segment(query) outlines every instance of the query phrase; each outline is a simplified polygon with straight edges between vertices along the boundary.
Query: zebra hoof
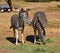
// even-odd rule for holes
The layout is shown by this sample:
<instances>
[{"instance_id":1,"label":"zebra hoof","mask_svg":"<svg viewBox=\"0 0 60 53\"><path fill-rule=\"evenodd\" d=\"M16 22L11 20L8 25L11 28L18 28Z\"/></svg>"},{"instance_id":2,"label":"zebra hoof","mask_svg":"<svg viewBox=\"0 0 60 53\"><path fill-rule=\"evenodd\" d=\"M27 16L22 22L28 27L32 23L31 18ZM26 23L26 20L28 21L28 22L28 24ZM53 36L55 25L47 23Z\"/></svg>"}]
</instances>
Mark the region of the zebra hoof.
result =
<instances>
[{"instance_id":1,"label":"zebra hoof","mask_svg":"<svg viewBox=\"0 0 60 53\"><path fill-rule=\"evenodd\" d=\"M33 43L36 44L36 42Z\"/></svg>"},{"instance_id":2,"label":"zebra hoof","mask_svg":"<svg viewBox=\"0 0 60 53\"><path fill-rule=\"evenodd\" d=\"M38 41L34 40L34 44L36 44L36 42Z\"/></svg>"},{"instance_id":3,"label":"zebra hoof","mask_svg":"<svg viewBox=\"0 0 60 53\"><path fill-rule=\"evenodd\" d=\"M24 42L21 43L24 44Z\"/></svg>"},{"instance_id":4,"label":"zebra hoof","mask_svg":"<svg viewBox=\"0 0 60 53\"><path fill-rule=\"evenodd\" d=\"M16 45L18 45L17 41L15 44Z\"/></svg>"}]
</instances>

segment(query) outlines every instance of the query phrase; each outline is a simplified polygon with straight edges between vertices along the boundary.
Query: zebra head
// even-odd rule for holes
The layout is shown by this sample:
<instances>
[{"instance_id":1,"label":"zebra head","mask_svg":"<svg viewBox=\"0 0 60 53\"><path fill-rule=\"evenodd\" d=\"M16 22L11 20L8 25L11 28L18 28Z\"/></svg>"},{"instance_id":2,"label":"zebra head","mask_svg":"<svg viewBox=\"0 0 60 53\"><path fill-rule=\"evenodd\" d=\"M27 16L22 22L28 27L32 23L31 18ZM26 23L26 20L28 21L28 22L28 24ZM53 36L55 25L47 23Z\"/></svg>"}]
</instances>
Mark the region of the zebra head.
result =
<instances>
[{"instance_id":1,"label":"zebra head","mask_svg":"<svg viewBox=\"0 0 60 53\"><path fill-rule=\"evenodd\" d=\"M28 15L28 10L23 8L22 7L19 13L19 18L21 18L21 20L22 20L30 25L31 21Z\"/></svg>"}]
</instances>

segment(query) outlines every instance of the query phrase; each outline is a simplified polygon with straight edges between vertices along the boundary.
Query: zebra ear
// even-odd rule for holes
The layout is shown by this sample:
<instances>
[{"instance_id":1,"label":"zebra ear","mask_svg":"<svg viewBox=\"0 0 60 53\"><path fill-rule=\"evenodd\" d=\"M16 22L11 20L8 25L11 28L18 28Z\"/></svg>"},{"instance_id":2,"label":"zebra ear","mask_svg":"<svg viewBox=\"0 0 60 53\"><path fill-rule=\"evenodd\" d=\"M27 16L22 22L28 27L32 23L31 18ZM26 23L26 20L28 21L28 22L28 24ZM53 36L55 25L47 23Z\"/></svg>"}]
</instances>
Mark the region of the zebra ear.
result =
<instances>
[{"instance_id":1,"label":"zebra ear","mask_svg":"<svg viewBox=\"0 0 60 53\"><path fill-rule=\"evenodd\" d=\"M30 10L32 10L28 8L27 10L30 15Z\"/></svg>"}]
</instances>

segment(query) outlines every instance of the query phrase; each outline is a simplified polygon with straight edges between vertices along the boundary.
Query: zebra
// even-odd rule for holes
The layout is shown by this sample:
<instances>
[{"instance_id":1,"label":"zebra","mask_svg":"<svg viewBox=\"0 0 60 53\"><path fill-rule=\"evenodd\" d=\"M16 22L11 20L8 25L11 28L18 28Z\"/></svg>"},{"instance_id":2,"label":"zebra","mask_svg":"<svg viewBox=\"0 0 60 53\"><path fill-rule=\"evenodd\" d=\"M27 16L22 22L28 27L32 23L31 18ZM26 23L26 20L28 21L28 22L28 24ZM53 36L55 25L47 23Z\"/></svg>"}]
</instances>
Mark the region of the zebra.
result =
<instances>
[{"instance_id":1,"label":"zebra","mask_svg":"<svg viewBox=\"0 0 60 53\"><path fill-rule=\"evenodd\" d=\"M34 31L34 45L36 42L36 38L37 32L38 30L38 37L41 38L42 44L46 44L46 33L45 29L47 25L47 20L45 12L41 11L39 11L35 13L34 16L34 17L31 23L32 23Z\"/></svg>"},{"instance_id":2,"label":"zebra","mask_svg":"<svg viewBox=\"0 0 60 53\"><path fill-rule=\"evenodd\" d=\"M29 25L31 22L28 15L28 9L21 8L21 9L18 14L15 14L12 16L10 22L11 20L11 24L10 29L13 28L14 36L15 38L16 36L16 43L15 43L17 46L18 42L18 31L21 31L22 41L23 45L24 43L24 34L23 36L24 29L25 25L24 27L24 22L28 23Z\"/></svg>"}]
</instances>

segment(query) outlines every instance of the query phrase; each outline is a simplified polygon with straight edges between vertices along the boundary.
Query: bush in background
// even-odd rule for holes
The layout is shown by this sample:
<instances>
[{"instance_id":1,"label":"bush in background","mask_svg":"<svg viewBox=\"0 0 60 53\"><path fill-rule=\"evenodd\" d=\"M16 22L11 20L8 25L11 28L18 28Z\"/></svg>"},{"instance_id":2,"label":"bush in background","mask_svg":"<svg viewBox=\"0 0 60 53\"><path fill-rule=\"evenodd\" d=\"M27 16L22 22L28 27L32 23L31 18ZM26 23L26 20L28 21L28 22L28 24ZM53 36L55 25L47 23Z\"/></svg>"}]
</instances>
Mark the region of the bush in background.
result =
<instances>
[{"instance_id":1,"label":"bush in background","mask_svg":"<svg viewBox=\"0 0 60 53\"><path fill-rule=\"evenodd\" d=\"M30 2L44 2L55 1L60 1L60 0L25 0L23 1Z\"/></svg>"}]
</instances>

